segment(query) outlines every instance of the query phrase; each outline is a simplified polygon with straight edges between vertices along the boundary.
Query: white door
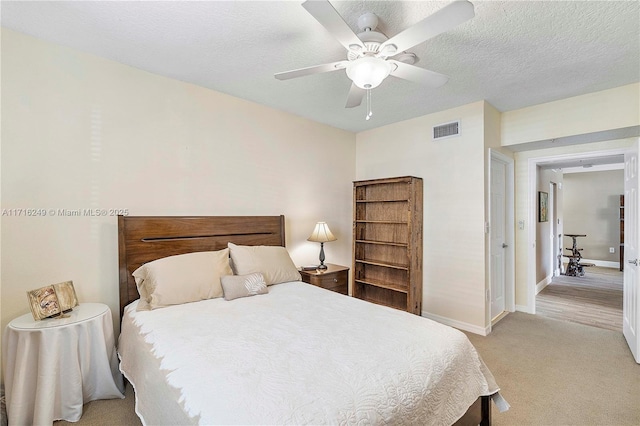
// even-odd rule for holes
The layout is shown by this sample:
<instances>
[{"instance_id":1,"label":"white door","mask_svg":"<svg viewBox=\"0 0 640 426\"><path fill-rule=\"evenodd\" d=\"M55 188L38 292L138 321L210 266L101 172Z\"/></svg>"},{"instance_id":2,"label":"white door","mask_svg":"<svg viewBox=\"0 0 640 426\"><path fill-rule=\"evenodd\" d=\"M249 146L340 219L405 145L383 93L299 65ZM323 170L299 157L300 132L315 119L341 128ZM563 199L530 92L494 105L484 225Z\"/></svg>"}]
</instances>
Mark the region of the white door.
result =
<instances>
[{"instance_id":1,"label":"white door","mask_svg":"<svg viewBox=\"0 0 640 426\"><path fill-rule=\"evenodd\" d=\"M491 183L490 194L491 203L490 208L490 236L491 276L491 319L493 320L505 311L505 279L506 273L505 250L507 246L506 240L506 164L499 161L492 160L491 164L490 179Z\"/></svg>"},{"instance_id":2,"label":"white door","mask_svg":"<svg viewBox=\"0 0 640 426\"><path fill-rule=\"evenodd\" d=\"M638 333L640 326L640 316L638 312L640 295L638 277L640 270L640 255L638 248L640 228L638 224L638 212L639 204L638 194L639 182L638 165L639 139L634 148L629 152L625 154L625 178L624 189L625 193L624 232L624 260L625 264L623 282L623 333L636 362L640 364L640 341L638 337Z\"/></svg>"}]
</instances>

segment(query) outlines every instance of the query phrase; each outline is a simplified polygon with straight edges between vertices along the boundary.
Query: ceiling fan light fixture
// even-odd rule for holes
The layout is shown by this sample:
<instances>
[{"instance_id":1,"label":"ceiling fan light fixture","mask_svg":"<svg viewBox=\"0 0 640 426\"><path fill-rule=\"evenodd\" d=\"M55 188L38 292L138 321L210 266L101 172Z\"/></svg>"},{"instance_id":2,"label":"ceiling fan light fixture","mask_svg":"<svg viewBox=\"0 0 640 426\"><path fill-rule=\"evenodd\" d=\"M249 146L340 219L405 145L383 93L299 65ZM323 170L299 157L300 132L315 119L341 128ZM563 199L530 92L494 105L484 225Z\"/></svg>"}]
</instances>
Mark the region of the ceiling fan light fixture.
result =
<instances>
[{"instance_id":1,"label":"ceiling fan light fixture","mask_svg":"<svg viewBox=\"0 0 640 426\"><path fill-rule=\"evenodd\" d=\"M347 76L351 79L356 86L363 89L372 89L380 85L385 78L389 75L392 70L390 63L383 59L370 56L364 56L366 57L359 58L349 63L346 69Z\"/></svg>"},{"instance_id":2,"label":"ceiling fan light fixture","mask_svg":"<svg viewBox=\"0 0 640 426\"><path fill-rule=\"evenodd\" d=\"M396 46L392 44L388 44L390 45L385 45L379 52L380 55L385 56L392 56L396 54L397 52L397 46Z\"/></svg>"}]
</instances>

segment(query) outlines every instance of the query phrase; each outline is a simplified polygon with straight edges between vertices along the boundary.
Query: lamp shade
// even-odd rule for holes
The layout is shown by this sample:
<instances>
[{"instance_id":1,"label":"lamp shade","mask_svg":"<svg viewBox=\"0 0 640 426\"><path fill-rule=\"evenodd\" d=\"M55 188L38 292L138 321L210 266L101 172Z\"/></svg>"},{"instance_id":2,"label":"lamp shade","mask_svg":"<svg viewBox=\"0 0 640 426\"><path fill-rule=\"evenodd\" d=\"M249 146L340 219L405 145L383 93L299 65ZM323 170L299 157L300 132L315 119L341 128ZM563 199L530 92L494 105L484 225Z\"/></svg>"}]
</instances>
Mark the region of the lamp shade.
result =
<instances>
[{"instance_id":1,"label":"lamp shade","mask_svg":"<svg viewBox=\"0 0 640 426\"><path fill-rule=\"evenodd\" d=\"M306 240L314 242L319 242L323 243L337 240L337 238L333 235L328 226L325 222L318 222L315 226L311 236Z\"/></svg>"},{"instance_id":2,"label":"lamp shade","mask_svg":"<svg viewBox=\"0 0 640 426\"><path fill-rule=\"evenodd\" d=\"M370 56L365 56L348 63L346 70L347 75L357 87L364 89L371 89L379 86L382 82L391 73L391 64L383 59Z\"/></svg>"}]
</instances>

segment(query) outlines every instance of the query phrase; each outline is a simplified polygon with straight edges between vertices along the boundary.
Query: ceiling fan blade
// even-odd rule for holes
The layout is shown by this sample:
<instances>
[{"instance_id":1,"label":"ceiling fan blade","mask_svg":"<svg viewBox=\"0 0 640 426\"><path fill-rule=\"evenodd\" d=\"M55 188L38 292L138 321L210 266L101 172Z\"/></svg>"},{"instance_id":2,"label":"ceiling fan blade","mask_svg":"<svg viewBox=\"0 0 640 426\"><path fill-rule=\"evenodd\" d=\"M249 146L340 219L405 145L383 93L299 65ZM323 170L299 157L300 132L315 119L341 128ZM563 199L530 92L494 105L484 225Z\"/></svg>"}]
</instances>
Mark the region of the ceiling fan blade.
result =
<instances>
[{"instance_id":1,"label":"ceiling fan blade","mask_svg":"<svg viewBox=\"0 0 640 426\"><path fill-rule=\"evenodd\" d=\"M349 51L355 45L365 48L362 42L330 3L325 0L307 0L301 5L321 24Z\"/></svg>"},{"instance_id":2,"label":"ceiling fan blade","mask_svg":"<svg viewBox=\"0 0 640 426\"><path fill-rule=\"evenodd\" d=\"M421 21L392 37L381 45L379 51L390 45L396 45L396 52L402 52L444 32L451 29L475 16L473 4L465 0L460 0L452 3Z\"/></svg>"},{"instance_id":3,"label":"ceiling fan blade","mask_svg":"<svg viewBox=\"0 0 640 426\"><path fill-rule=\"evenodd\" d=\"M366 94L366 90L359 87L352 83L348 96L345 108L350 108L355 107L361 105L362 100Z\"/></svg>"},{"instance_id":4,"label":"ceiling fan blade","mask_svg":"<svg viewBox=\"0 0 640 426\"><path fill-rule=\"evenodd\" d=\"M285 80L304 76L308 75L321 73L335 71L340 69L344 69L346 64L349 61L338 61L340 62L335 62L288 71L274 74L275 78L281 80Z\"/></svg>"},{"instance_id":5,"label":"ceiling fan blade","mask_svg":"<svg viewBox=\"0 0 640 426\"><path fill-rule=\"evenodd\" d=\"M393 60L387 60L398 67L389 75L434 88L440 87L448 81L448 76L441 74L418 67Z\"/></svg>"}]
</instances>

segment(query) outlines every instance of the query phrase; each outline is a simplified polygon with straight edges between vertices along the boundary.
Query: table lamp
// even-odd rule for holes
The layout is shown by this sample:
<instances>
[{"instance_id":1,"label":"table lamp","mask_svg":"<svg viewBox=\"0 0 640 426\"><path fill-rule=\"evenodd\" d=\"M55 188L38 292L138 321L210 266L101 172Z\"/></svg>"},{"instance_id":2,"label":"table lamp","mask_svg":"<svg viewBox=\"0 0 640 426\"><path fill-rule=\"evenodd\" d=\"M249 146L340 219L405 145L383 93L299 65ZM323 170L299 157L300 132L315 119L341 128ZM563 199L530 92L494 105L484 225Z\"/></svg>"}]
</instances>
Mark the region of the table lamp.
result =
<instances>
[{"instance_id":1,"label":"table lamp","mask_svg":"<svg viewBox=\"0 0 640 426\"><path fill-rule=\"evenodd\" d=\"M327 267L324 263L325 257L323 247L324 242L329 242L337 240L337 239L331 232L328 226L325 222L318 222L315 226L311 236L306 240L314 242L318 242L321 244L321 248L319 256L320 264L317 269L326 271Z\"/></svg>"}]
</instances>

